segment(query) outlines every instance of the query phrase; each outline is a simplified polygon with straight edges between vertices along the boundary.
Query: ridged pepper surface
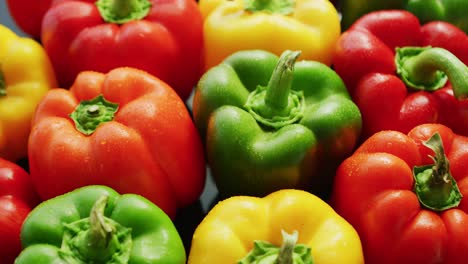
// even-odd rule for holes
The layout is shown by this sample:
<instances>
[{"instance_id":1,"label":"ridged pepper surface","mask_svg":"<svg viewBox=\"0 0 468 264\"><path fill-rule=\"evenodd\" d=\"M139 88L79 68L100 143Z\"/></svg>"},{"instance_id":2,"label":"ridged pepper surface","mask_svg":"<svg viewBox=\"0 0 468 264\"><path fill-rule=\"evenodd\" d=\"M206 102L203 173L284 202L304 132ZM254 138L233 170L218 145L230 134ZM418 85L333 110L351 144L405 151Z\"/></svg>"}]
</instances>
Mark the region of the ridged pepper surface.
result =
<instances>
[{"instance_id":1,"label":"ridged pepper surface","mask_svg":"<svg viewBox=\"0 0 468 264\"><path fill-rule=\"evenodd\" d=\"M334 46L340 34L340 19L337 11L331 2L327 0L233 0L199 0L199 7L204 19L203 24L205 66L206 70L222 62L227 57L236 51L257 49L266 50L280 56L285 49L302 51L300 59L319 61L325 64L330 65L332 59Z\"/></svg>"},{"instance_id":2,"label":"ridged pepper surface","mask_svg":"<svg viewBox=\"0 0 468 264\"><path fill-rule=\"evenodd\" d=\"M193 105L193 113L195 122L205 143L208 162L221 196L245 194L250 195L264 195L283 188L298 188L310 190L324 198L329 191L336 166L348 155L352 152L359 137L361 126L361 116L358 108L351 99L340 77L331 69L323 63L305 60L297 61L298 51L285 51L279 59L275 54L262 50L237 51L219 65L210 69L201 79L196 89Z\"/></svg>"},{"instance_id":3,"label":"ridged pepper surface","mask_svg":"<svg viewBox=\"0 0 468 264\"><path fill-rule=\"evenodd\" d=\"M21 37L16 34L5 26L0 25L0 157L10 160L15 162L27 156L27 144L30 131L32 117L39 102L49 89L57 87L57 81L50 61L43 47L33 39Z\"/></svg>"},{"instance_id":4,"label":"ridged pepper surface","mask_svg":"<svg viewBox=\"0 0 468 264\"><path fill-rule=\"evenodd\" d=\"M80 188L43 202L33 209L24 222L21 231L21 241L24 249L16 259L14 264L86 264L95 263L120 264L186 264L186 254L179 234L170 218L159 208L144 197L134 194L120 194L108 187L95 185Z\"/></svg>"},{"instance_id":5,"label":"ridged pepper surface","mask_svg":"<svg viewBox=\"0 0 468 264\"><path fill-rule=\"evenodd\" d=\"M21 252L22 248L20 238L20 233L23 222L30 212L40 201L35 191L29 174L21 167L10 161L0 158L0 246L0 257L1 263L9 264L14 262L17 255Z\"/></svg>"},{"instance_id":6,"label":"ridged pepper surface","mask_svg":"<svg viewBox=\"0 0 468 264\"><path fill-rule=\"evenodd\" d=\"M251 264L335 264L339 263L356 264L364 264L361 242L354 228L321 199L305 191L284 189L262 197L236 196L225 199L212 208L195 230L187 264L226 263Z\"/></svg>"},{"instance_id":7,"label":"ridged pepper surface","mask_svg":"<svg viewBox=\"0 0 468 264\"><path fill-rule=\"evenodd\" d=\"M414 128L407 134L390 130L378 132L364 142L355 153L343 162L337 170L332 198L332 204L336 211L355 227L362 241L366 264L389 264L393 263L408 264L436 263L441 264L464 264L468 258L468 201L468 137L457 135L449 128L440 124L424 124Z\"/></svg>"},{"instance_id":8,"label":"ridged pepper surface","mask_svg":"<svg viewBox=\"0 0 468 264\"><path fill-rule=\"evenodd\" d=\"M201 141L195 126L184 103L171 87L164 82L146 72L132 68L117 68L106 74L88 71L80 73L70 90L61 88L50 90L38 105L33 121L29 144L29 161L30 173L37 192L44 201L82 186L97 184L107 185L119 192L140 194L157 205L173 218L177 208L186 206L196 201L202 192L205 180L205 162Z\"/></svg>"},{"instance_id":9,"label":"ridged pepper surface","mask_svg":"<svg viewBox=\"0 0 468 264\"><path fill-rule=\"evenodd\" d=\"M6 0L7 7L10 14L12 18L18 27L23 31L36 40L40 40L42 20L46 12L49 8L51 4L54 0L37 0L33 1L27 0Z\"/></svg>"},{"instance_id":10,"label":"ridged pepper surface","mask_svg":"<svg viewBox=\"0 0 468 264\"><path fill-rule=\"evenodd\" d=\"M51 60L55 69L60 87L69 88L80 71L91 70L105 73L117 67L132 67L146 71L168 83L178 94L183 100L187 99L202 73L203 65L202 53L203 49L202 18L196 2L192 0L62 0L52 2L42 21L41 41Z\"/></svg>"},{"instance_id":11,"label":"ridged pepper surface","mask_svg":"<svg viewBox=\"0 0 468 264\"><path fill-rule=\"evenodd\" d=\"M344 81L353 99L361 110L363 122L363 140L379 131L389 129L407 133L415 126L426 123L442 123L461 135L468 135L468 45L468 35L447 22L433 22L422 26L417 18L409 12L400 10L384 10L368 14L360 19L349 29L341 35L337 45L333 65L336 71Z\"/></svg>"}]
</instances>

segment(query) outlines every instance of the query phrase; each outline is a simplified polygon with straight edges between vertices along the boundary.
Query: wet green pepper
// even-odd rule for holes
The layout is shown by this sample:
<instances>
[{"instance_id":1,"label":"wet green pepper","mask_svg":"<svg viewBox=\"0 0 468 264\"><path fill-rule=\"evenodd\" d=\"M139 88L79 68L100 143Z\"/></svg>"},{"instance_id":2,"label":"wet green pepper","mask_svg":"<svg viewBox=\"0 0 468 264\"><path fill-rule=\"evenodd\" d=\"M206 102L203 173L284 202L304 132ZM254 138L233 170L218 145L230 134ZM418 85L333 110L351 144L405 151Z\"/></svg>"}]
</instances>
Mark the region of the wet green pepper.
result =
<instances>
[{"instance_id":1,"label":"wet green pepper","mask_svg":"<svg viewBox=\"0 0 468 264\"><path fill-rule=\"evenodd\" d=\"M111 264L138 263L184 264L186 260L185 250L179 234L169 217L160 209L148 200L139 195L131 194L120 195L112 189L104 186L86 186L43 202L30 213L23 224L21 232L21 241L24 249L16 259L15 264L69 264L102 263Z\"/></svg>"},{"instance_id":2,"label":"wet green pepper","mask_svg":"<svg viewBox=\"0 0 468 264\"><path fill-rule=\"evenodd\" d=\"M193 104L194 120L204 141L208 163L220 196L245 195L262 196L277 190L287 188L307 189L321 197L326 197L329 193L335 168L354 148L361 131L361 117L359 109L352 101L342 80L333 70L321 62L303 60L296 62L300 52L296 51L286 51L279 57L264 50L245 50L234 53L222 63L212 68L203 75L196 88Z\"/></svg>"}]
</instances>

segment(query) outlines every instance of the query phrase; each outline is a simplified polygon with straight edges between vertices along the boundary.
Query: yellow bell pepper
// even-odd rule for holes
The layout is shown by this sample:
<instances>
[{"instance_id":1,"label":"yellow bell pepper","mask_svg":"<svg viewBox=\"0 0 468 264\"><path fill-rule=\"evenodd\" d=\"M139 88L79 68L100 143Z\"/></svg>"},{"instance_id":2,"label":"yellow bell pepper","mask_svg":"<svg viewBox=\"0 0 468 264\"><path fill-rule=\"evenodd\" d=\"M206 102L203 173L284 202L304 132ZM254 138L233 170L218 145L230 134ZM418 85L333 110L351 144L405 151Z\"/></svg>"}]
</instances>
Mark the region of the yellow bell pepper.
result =
<instances>
[{"instance_id":1,"label":"yellow bell pepper","mask_svg":"<svg viewBox=\"0 0 468 264\"><path fill-rule=\"evenodd\" d=\"M27 143L30 131L30 124L34 111L40 100L50 88L58 86L53 69L48 56L42 46L37 42L30 38L24 38L17 35L6 26L0 25L0 157L13 161L16 161L27 156Z\"/></svg>"},{"instance_id":2,"label":"yellow bell pepper","mask_svg":"<svg viewBox=\"0 0 468 264\"><path fill-rule=\"evenodd\" d=\"M205 65L206 69L218 64L231 54L239 50L260 49L269 51L279 56L286 49L303 51L298 59L315 60L330 66L335 46L341 31L339 14L331 2L327 0L199 0L199 5L204 21Z\"/></svg>"},{"instance_id":3,"label":"yellow bell pepper","mask_svg":"<svg viewBox=\"0 0 468 264\"><path fill-rule=\"evenodd\" d=\"M247 264L301 263L328 264L344 263L349 264L360 264L364 263L360 238L354 228L327 204L315 195L305 191L289 189L274 192L263 198L244 196L234 196L220 202L212 209L208 213L196 229L193 235L188 264L198 264L215 263L232 264L236 263ZM292 258L292 263L286 260Z\"/></svg>"}]
</instances>

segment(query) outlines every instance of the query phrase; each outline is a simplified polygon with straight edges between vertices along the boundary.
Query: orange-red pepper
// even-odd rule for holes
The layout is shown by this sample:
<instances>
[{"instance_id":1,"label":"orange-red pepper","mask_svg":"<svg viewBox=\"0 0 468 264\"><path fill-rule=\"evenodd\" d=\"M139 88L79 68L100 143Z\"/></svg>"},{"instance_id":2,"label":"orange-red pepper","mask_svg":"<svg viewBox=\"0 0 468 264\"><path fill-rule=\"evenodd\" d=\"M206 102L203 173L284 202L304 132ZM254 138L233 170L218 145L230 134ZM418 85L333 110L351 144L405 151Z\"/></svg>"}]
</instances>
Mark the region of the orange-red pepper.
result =
<instances>
[{"instance_id":1,"label":"orange-red pepper","mask_svg":"<svg viewBox=\"0 0 468 264\"><path fill-rule=\"evenodd\" d=\"M123 194L134 193L142 195L157 205L173 218L177 208L189 205L198 199L204 187L205 173L205 162L201 140L184 103L172 88L159 79L143 71L131 68L117 68L106 74L88 71L80 73L71 89L54 89L49 91L37 107L29 142L29 157L30 173L40 197L45 200L86 185L102 184L110 187Z\"/></svg>"},{"instance_id":2,"label":"orange-red pepper","mask_svg":"<svg viewBox=\"0 0 468 264\"><path fill-rule=\"evenodd\" d=\"M332 200L335 210L355 227L362 240L366 264L388 264L392 263L409 264L419 263L464 264L468 258L468 199L468 137L457 135L449 128L439 124L424 124L414 128L407 135L396 131L384 131L376 133L362 144L353 155L344 161L337 170Z\"/></svg>"}]
</instances>

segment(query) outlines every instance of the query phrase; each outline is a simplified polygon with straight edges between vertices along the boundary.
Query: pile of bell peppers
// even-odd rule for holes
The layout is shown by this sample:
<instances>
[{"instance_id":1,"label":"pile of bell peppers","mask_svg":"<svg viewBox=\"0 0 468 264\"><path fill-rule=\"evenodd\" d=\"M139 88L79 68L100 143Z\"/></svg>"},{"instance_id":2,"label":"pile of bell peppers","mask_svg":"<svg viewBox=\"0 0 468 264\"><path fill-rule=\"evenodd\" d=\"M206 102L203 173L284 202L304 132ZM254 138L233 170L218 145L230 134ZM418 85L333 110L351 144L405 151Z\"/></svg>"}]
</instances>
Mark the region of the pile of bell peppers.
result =
<instances>
[{"instance_id":1,"label":"pile of bell peppers","mask_svg":"<svg viewBox=\"0 0 468 264\"><path fill-rule=\"evenodd\" d=\"M449 128L440 124L423 124L414 128L407 134L390 130L378 132L369 138L347 159L339 167L336 174L332 203L337 212L352 224L360 235L366 260L368 264L407 263L429 263L460 264L465 263L468 256L468 244L466 240L468 221L468 204L466 200L468 193L468 137L457 135Z\"/></svg>"},{"instance_id":2,"label":"pile of bell peppers","mask_svg":"<svg viewBox=\"0 0 468 264\"><path fill-rule=\"evenodd\" d=\"M29 174L20 166L13 162L0 158L0 232L1 236L0 243L0 255L1 263L13 263L14 259L21 251L20 233L23 222L32 209L38 204L40 200L35 191Z\"/></svg>"},{"instance_id":3,"label":"pile of bell peppers","mask_svg":"<svg viewBox=\"0 0 468 264\"><path fill-rule=\"evenodd\" d=\"M468 67L468 38L466 34L452 25L444 22L432 22L421 26L417 18L409 12L396 10L378 11L364 16L340 36L336 49L334 60L334 69L343 79L351 95L361 111L363 119L363 130L362 137L366 138L379 131L389 129L406 133L416 125L435 122L445 124L459 133L468 137Z\"/></svg>"},{"instance_id":4,"label":"pile of bell peppers","mask_svg":"<svg viewBox=\"0 0 468 264\"><path fill-rule=\"evenodd\" d=\"M11 19L29 36L22 37L0 24L0 264L131 263L199 264L210 263L265 264L391 264L464 264L468 258L468 202L468 98L468 2L461 0L430 1L412 0L372 1L280 0L40 0L36 1L6 0ZM206 200L213 183L216 197Z\"/></svg>"},{"instance_id":5,"label":"pile of bell peppers","mask_svg":"<svg viewBox=\"0 0 468 264\"><path fill-rule=\"evenodd\" d=\"M421 23L426 23L432 21L446 21L458 27L466 33L468 33L468 16L466 15L468 12L468 2L464 0L341 0L339 3L339 9L342 16L341 25L346 29L350 27L354 22L364 15L373 11L395 9L407 10L417 16Z\"/></svg>"}]
</instances>

